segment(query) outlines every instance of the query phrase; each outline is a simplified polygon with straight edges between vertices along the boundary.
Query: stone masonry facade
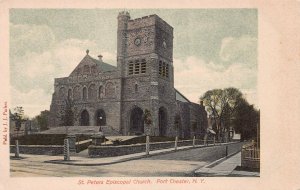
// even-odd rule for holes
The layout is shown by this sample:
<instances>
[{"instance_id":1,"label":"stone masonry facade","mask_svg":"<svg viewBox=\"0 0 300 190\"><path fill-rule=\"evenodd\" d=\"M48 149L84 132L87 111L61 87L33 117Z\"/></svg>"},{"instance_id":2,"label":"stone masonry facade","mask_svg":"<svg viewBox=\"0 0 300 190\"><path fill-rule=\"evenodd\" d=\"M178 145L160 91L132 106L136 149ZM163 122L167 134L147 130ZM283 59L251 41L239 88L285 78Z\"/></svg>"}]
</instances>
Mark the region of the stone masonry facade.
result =
<instances>
[{"instance_id":1,"label":"stone masonry facade","mask_svg":"<svg viewBox=\"0 0 300 190\"><path fill-rule=\"evenodd\" d=\"M97 59L92 58L87 50L86 55L68 77L60 78L56 78L54 84L55 89L52 98L52 102L50 108L50 126L58 126L62 125L62 118L66 110L66 100L72 103L72 108L74 115L74 126L110 126L119 131L121 135L138 135L147 134L157 136L172 136L189 137L192 135L203 136L207 126L207 116L203 105L192 103L179 92L174 87L173 46L173 28L166 22L156 15L151 15L136 19L130 19L129 12L120 12L118 16L117 45L117 67L104 63L100 54ZM152 123L149 125L144 123L144 115L146 111L150 113Z\"/></svg>"}]
</instances>

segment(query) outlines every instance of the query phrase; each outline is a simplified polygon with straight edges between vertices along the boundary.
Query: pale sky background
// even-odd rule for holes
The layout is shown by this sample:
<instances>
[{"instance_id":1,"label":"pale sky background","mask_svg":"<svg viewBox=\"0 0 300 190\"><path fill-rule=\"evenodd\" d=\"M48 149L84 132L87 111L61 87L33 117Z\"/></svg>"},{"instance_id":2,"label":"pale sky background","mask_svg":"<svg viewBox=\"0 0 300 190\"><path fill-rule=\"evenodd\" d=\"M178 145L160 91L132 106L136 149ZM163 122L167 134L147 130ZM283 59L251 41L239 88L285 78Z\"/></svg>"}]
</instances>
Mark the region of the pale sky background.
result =
<instances>
[{"instance_id":1,"label":"pale sky background","mask_svg":"<svg viewBox=\"0 0 300 190\"><path fill-rule=\"evenodd\" d=\"M33 117L42 111L50 108L51 98L54 88L54 78L68 76L86 54L86 49L90 50L90 55L96 58L101 53L105 62L116 65L117 27L117 21L118 9L91 9L87 10L75 9L10 9L10 60L11 106L23 106L26 115ZM137 9L129 11L132 19L152 14L156 14L174 27L174 49L175 87L189 99L194 102L199 102L199 97L208 90L216 88L236 87L242 91L248 101L258 107L257 90L257 10L253 9Z\"/></svg>"}]
</instances>

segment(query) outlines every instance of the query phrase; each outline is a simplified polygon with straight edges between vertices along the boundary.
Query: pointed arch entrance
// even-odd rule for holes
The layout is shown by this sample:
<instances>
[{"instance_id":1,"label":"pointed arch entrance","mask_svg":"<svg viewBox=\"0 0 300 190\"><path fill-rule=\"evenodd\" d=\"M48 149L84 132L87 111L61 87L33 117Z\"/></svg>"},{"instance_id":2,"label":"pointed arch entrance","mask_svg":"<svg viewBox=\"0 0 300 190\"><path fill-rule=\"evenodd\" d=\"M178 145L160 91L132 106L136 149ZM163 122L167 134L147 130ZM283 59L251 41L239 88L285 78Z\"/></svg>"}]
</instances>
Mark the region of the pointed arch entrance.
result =
<instances>
[{"instance_id":1,"label":"pointed arch entrance","mask_svg":"<svg viewBox=\"0 0 300 190\"><path fill-rule=\"evenodd\" d=\"M95 117L96 125L99 126L105 126L106 124L106 115L104 110L102 109L98 109L96 112Z\"/></svg>"},{"instance_id":2,"label":"pointed arch entrance","mask_svg":"<svg viewBox=\"0 0 300 190\"><path fill-rule=\"evenodd\" d=\"M159 110L159 136L166 136L167 134L167 111L164 107L160 107Z\"/></svg>"},{"instance_id":3,"label":"pointed arch entrance","mask_svg":"<svg viewBox=\"0 0 300 190\"><path fill-rule=\"evenodd\" d=\"M138 107L135 107L131 110L130 115L130 133L133 134L139 135L144 133L144 121L143 117L144 114L142 109Z\"/></svg>"},{"instance_id":4,"label":"pointed arch entrance","mask_svg":"<svg viewBox=\"0 0 300 190\"><path fill-rule=\"evenodd\" d=\"M87 110L83 110L81 114L80 123L81 126L89 126L89 114Z\"/></svg>"}]
</instances>

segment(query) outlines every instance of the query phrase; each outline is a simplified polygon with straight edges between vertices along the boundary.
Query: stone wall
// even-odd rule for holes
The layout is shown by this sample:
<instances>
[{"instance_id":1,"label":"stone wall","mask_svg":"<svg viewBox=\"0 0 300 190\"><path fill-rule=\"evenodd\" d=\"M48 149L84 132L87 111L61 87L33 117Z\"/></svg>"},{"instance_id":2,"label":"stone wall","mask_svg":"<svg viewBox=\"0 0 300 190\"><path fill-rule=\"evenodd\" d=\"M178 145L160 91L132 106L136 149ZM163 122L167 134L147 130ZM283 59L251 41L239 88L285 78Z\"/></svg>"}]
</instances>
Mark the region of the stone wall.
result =
<instances>
[{"instance_id":1,"label":"stone wall","mask_svg":"<svg viewBox=\"0 0 300 190\"><path fill-rule=\"evenodd\" d=\"M205 108L203 105L194 103L190 102L192 103L189 103L190 111L189 113L190 117L190 123L191 127L190 128L190 132L191 136L196 136L197 138L201 138L203 139L206 132L207 126L208 128L207 117L207 111L206 113Z\"/></svg>"},{"instance_id":2,"label":"stone wall","mask_svg":"<svg viewBox=\"0 0 300 190\"><path fill-rule=\"evenodd\" d=\"M80 152L88 148L92 143L92 141L91 140L87 140L85 141L81 141L83 142L76 143L75 148L76 146L76 152Z\"/></svg>"},{"instance_id":3,"label":"stone wall","mask_svg":"<svg viewBox=\"0 0 300 190\"><path fill-rule=\"evenodd\" d=\"M112 146L98 146L90 145L88 149L88 153L90 157L107 157L120 156L130 154L145 152L145 146L146 146L143 142L143 144L130 145ZM243 143L230 143L226 145L219 145L207 147L204 147L204 150L208 149L212 153L208 156L213 156L219 158L226 156L226 146L228 146L227 150L227 154L229 155L241 150L241 147ZM150 151L162 149L174 148L174 141L169 141L171 142L164 142L150 143ZM187 140L185 141L179 141L178 143L178 147L183 146L189 146L193 145L191 140ZM200 141L199 144L201 143Z\"/></svg>"},{"instance_id":4,"label":"stone wall","mask_svg":"<svg viewBox=\"0 0 300 190\"><path fill-rule=\"evenodd\" d=\"M20 145L19 148L20 154L28 154L45 155L56 155L63 154L64 147L59 145L24 145ZM10 153L15 153L15 145L11 145L10 148Z\"/></svg>"},{"instance_id":5,"label":"stone wall","mask_svg":"<svg viewBox=\"0 0 300 190\"><path fill-rule=\"evenodd\" d=\"M254 160L246 159L242 159L241 162L241 166L244 168L259 169L260 167L260 160Z\"/></svg>"},{"instance_id":6,"label":"stone wall","mask_svg":"<svg viewBox=\"0 0 300 190\"><path fill-rule=\"evenodd\" d=\"M177 100L176 105L177 114L180 119L179 136L182 137L186 137L184 138L190 137L190 130L191 126L190 119L190 111L189 102L184 102L178 101Z\"/></svg>"},{"instance_id":7,"label":"stone wall","mask_svg":"<svg viewBox=\"0 0 300 190\"><path fill-rule=\"evenodd\" d=\"M80 115L85 108L89 113L90 117L90 125L95 125L94 113L90 113L90 109L92 111L100 109L108 103L110 104L111 109L115 114L119 114L120 110L120 101L121 81L120 76L118 71L108 71L104 72L100 71L96 71L96 73L92 74L85 75L81 74L75 75L71 74L69 77L57 78L55 80L54 88L54 92L52 96L52 101L50 107L50 113L49 122L50 126L59 126L62 122L60 118L64 115L66 105L66 101L69 97L71 99L74 110L74 125L76 126L80 125ZM119 130L119 125L120 121L116 118L110 119L110 123L109 125L114 127L115 129ZM90 62L92 58L87 55L80 63L79 65L88 62ZM91 72L95 72L95 69L92 69ZM86 91L84 94L84 90Z\"/></svg>"},{"instance_id":8,"label":"stone wall","mask_svg":"<svg viewBox=\"0 0 300 190\"><path fill-rule=\"evenodd\" d=\"M132 75L123 80L123 87L124 93L122 98L126 101L138 101L149 100L150 98L150 79L148 74L145 74L145 75L138 77ZM137 84L137 89L135 89L135 88Z\"/></svg>"},{"instance_id":9,"label":"stone wall","mask_svg":"<svg viewBox=\"0 0 300 190\"><path fill-rule=\"evenodd\" d=\"M111 146L95 146L93 145L89 146L88 150L90 158L91 157L107 157L118 156L136 153L144 152L145 150L146 145L147 144L144 143L140 144L131 145ZM150 151L163 149L172 148L176 145L174 141L170 141L168 142L162 142L150 143ZM190 146L192 145L192 141L188 140L190 141L178 141L178 147L183 146Z\"/></svg>"}]
</instances>

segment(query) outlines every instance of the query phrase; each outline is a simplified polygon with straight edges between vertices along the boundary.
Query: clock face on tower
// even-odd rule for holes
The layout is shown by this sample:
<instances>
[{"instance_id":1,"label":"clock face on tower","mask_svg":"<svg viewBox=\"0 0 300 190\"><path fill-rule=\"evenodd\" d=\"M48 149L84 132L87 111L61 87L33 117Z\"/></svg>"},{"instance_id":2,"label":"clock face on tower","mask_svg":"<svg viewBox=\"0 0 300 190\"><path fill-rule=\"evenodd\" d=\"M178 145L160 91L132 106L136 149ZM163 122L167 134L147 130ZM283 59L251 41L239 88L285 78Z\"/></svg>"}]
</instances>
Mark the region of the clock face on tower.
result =
<instances>
[{"instance_id":1,"label":"clock face on tower","mask_svg":"<svg viewBox=\"0 0 300 190\"><path fill-rule=\"evenodd\" d=\"M138 36L134 41L134 43L137 47L138 46L141 44L141 40Z\"/></svg>"},{"instance_id":2,"label":"clock face on tower","mask_svg":"<svg viewBox=\"0 0 300 190\"><path fill-rule=\"evenodd\" d=\"M155 32L155 28L152 26L148 26L150 27L145 27L132 30L128 31L127 38L127 54L128 56L135 55L144 54L148 53L153 52L154 46Z\"/></svg>"},{"instance_id":3,"label":"clock face on tower","mask_svg":"<svg viewBox=\"0 0 300 190\"><path fill-rule=\"evenodd\" d=\"M145 23L141 22L139 27L137 23L134 27L127 31L126 41L127 55L128 56L143 55L151 53L155 53L158 55L170 60L172 59L173 37L171 32L170 34L170 31L165 30L165 28L158 25L156 25L144 26Z\"/></svg>"}]
</instances>

